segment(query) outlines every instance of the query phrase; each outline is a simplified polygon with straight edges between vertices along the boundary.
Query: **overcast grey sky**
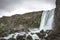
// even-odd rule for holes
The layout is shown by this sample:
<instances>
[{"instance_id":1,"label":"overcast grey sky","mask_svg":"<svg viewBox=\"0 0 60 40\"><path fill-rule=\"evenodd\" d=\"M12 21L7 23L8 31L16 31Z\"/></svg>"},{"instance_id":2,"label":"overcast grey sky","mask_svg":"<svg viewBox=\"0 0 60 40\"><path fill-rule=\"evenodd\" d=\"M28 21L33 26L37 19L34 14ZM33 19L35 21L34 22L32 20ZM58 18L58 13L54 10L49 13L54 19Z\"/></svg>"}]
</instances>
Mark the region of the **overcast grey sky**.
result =
<instances>
[{"instance_id":1,"label":"overcast grey sky","mask_svg":"<svg viewBox=\"0 0 60 40\"><path fill-rule=\"evenodd\" d=\"M55 0L0 0L0 17L6 15L6 16L10 16L16 14L23 14L27 12L37 11L46 10L50 10L55 8L56 7L55 2Z\"/></svg>"}]
</instances>

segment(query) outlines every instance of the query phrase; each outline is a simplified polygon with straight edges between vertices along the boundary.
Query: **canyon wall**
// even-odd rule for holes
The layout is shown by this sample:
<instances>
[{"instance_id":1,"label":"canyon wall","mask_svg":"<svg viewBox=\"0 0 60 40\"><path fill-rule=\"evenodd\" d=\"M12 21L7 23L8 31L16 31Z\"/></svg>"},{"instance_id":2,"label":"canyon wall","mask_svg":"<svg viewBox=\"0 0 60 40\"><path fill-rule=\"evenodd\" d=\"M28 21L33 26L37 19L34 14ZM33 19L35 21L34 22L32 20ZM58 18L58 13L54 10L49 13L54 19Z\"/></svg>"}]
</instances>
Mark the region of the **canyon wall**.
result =
<instances>
[{"instance_id":1,"label":"canyon wall","mask_svg":"<svg viewBox=\"0 0 60 40\"><path fill-rule=\"evenodd\" d=\"M60 33L60 0L56 0L56 5L55 16L55 26L54 31L55 29L56 33Z\"/></svg>"},{"instance_id":2,"label":"canyon wall","mask_svg":"<svg viewBox=\"0 0 60 40\"><path fill-rule=\"evenodd\" d=\"M56 0L56 5L55 14L55 18L54 19L55 25L53 29L53 32L48 36L47 40L60 40L60 0Z\"/></svg>"}]
</instances>

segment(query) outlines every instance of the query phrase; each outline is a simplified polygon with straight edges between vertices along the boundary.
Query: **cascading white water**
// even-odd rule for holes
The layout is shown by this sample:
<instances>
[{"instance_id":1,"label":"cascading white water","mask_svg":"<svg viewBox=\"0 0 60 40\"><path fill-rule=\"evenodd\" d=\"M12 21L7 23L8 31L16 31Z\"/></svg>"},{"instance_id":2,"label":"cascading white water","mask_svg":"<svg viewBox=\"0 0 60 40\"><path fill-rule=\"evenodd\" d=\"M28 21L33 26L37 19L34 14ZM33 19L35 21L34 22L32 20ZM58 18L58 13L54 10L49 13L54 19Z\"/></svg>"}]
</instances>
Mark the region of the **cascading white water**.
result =
<instances>
[{"instance_id":1,"label":"cascading white water","mask_svg":"<svg viewBox=\"0 0 60 40\"><path fill-rule=\"evenodd\" d=\"M17 33L11 34L7 35L9 36L3 37L3 39L10 40L8 39L12 38L16 39L19 34L21 36L25 34L25 32L19 32L21 33L15 32ZM2 39L2 38L1 38L1 39Z\"/></svg>"},{"instance_id":2,"label":"cascading white water","mask_svg":"<svg viewBox=\"0 0 60 40\"><path fill-rule=\"evenodd\" d=\"M53 26L54 22L53 23L54 19L54 13L55 9L47 11L43 11L41 19L41 21L39 29L38 28L30 29L29 28L30 32L27 33L29 33L28 36L29 34L32 38L34 40L36 39L41 40L38 36L39 35L35 34L36 33L38 33L42 30L46 31L47 30L52 30L52 28L54 25ZM14 37L13 38L16 39L17 36L20 35L24 35L26 33L25 32L21 33L17 33L11 34L6 37L3 38L8 40L10 37L11 39L13 35ZM30 33L34 33L34 34L33 35ZM48 34L45 35L48 36Z\"/></svg>"},{"instance_id":3,"label":"cascading white water","mask_svg":"<svg viewBox=\"0 0 60 40\"><path fill-rule=\"evenodd\" d=\"M29 35L32 37L32 40L42 40L36 35L38 34L35 34L31 35L33 34Z\"/></svg>"},{"instance_id":4,"label":"cascading white water","mask_svg":"<svg viewBox=\"0 0 60 40\"><path fill-rule=\"evenodd\" d=\"M39 27L40 31L42 30L46 31L47 30L52 30L53 25L54 21L53 23L54 19L54 13L55 9L47 11L44 11L42 14L41 20L40 29Z\"/></svg>"},{"instance_id":5,"label":"cascading white water","mask_svg":"<svg viewBox=\"0 0 60 40\"><path fill-rule=\"evenodd\" d=\"M52 30L52 29L54 25L53 26L54 22L54 13L55 9L51 9L53 10L43 11L41 19L40 28L38 29L39 28L31 29L30 30L32 33L38 33L42 30L47 31L48 30ZM32 38L35 39L35 37L38 39L39 37L35 34L36 36L34 36L33 34ZM47 34L44 36L47 37L49 35ZM41 40L40 38L39 40Z\"/></svg>"}]
</instances>

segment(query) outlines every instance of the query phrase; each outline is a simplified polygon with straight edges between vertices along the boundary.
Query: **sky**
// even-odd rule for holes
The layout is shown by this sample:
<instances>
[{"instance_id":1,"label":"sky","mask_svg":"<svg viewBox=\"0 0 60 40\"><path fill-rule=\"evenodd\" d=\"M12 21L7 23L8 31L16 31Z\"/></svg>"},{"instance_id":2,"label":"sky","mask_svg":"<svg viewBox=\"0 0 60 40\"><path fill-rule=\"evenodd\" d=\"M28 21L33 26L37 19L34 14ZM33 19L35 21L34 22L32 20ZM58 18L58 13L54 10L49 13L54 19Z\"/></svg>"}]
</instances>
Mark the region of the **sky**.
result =
<instances>
[{"instance_id":1,"label":"sky","mask_svg":"<svg viewBox=\"0 0 60 40\"><path fill-rule=\"evenodd\" d=\"M0 0L0 17L5 16L9 16L17 14L23 14L28 12L39 11L43 11L50 10L56 8L55 2L57 1L55 0Z\"/></svg>"}]
</instances>

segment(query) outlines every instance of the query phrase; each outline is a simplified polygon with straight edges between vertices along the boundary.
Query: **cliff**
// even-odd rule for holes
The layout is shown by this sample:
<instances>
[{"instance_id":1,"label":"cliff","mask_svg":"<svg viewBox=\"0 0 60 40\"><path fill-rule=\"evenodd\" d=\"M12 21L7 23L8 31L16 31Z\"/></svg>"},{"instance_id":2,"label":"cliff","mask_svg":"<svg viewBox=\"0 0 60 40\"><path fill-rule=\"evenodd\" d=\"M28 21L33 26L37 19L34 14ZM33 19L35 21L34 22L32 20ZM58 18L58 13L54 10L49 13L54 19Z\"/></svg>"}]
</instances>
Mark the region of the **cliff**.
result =
<instances>
[{"instance_id":1,"label":"cliff","mask_svg":"<svg viewBox=\"0 0 60 40\"><path fill-rule=\"evenodd\" d=\"M17 31L21 31L28 30L28 28L36 28L40 26L40 20L42 12L38 11L39 12L34 12L26 13L22 15L18 14L8 17L9 16L4 16L1 18L0 19L0 37L2 33L2 35L6 34L13 33Z\"/></svg>"},{"instance_id":2,"label":"cliff","mask_svg":"<svg viewBox=\"0 0 60 40\"><path fill-rule=\"evenodd\" d=\"M55 15L54 21L55 23L55 27L53 29L53 33L52 31L50 35L49 35L47 40L60 40L60 0L56 0L56 4Z\"/></svg>"}]
</instances>

